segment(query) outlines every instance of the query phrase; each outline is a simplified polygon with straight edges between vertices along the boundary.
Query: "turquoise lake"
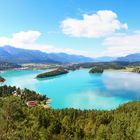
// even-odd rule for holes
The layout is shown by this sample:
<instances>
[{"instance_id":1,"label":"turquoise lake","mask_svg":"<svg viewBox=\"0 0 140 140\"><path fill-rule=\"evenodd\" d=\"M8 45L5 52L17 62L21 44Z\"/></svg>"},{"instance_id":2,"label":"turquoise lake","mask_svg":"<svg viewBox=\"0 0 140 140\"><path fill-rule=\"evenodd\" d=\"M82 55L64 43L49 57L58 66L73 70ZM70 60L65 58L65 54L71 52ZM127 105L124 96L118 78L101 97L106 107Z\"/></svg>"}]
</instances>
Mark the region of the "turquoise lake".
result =
<instances>
[{"instance_id":1,"label":"turquoise lake","mask_svg":"<svg viewBox=\"0 0 140 140\"><path fill-rule=\"evenodd\" d=\"M73 71L67 74L51 78L37 79L35 79L35 76L40 73L45 72L44 70L24 70L6 71L1 73L1 74L6 80L5 85L17 86L21 88L27 88L46 95L50 98L52 99L52 101L51 106L56 109L66 108L87 109L97 109L108 110L117 108L120 105L129 101L136 100L140 100L140 75L135 73L125 72L105 72L102 74L89 74L87 69L80 69L82 70Z\"/></svg>"}]
</instances>

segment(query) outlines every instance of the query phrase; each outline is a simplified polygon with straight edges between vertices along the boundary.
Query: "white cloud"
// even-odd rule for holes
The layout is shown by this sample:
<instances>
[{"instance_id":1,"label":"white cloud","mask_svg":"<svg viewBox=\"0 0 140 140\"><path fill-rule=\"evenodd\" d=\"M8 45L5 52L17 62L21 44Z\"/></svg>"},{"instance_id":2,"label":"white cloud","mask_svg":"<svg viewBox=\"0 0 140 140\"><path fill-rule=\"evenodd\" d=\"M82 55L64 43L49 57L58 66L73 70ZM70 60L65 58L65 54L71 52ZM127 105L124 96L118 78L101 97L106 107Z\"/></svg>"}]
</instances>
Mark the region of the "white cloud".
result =
<instances>
[{"instance_id":1,"label":"white cloud","mask_svg":"<svg viewBox=\"0 0 140 140\"><path fill-rule=\"evenodd\" d=\"M87 53L89 52L74 49L68 48L64 48L56 47L52 45L48 44L42 44L36 43L37 39L39 39L39 38L41 34L39 31L28 31L24 32L22 31L23 32L14 33L11 38L5 37L0 37L0 47L7 45L10 45L17 48L29 49L34 50L38 50L49 53L53 52L56 53L62 52L70 54L74 54L81 55L89 56L93 57L93 54L91 53Z\"/></svg>"},{"instance_id":2,"label":"white cloud","mask_svg":"<svg viewBox=\"0 0 140 140\"><path fill-rule=\"evenodd\" d=\"M115 56L123 56L134 53L140 53L140 32L138 31L136 31L130 35L126 34L122 34L121 36L121 34L112 36L113 37L109 37L105 39L103 45L107 46L107 49L103 52L104 56L106 53L106 55Z\"/></svg>"},{"instance_id":3,"label":"white cloud","mask_svg":"<svg viewBox=\"0 0 140 140\"><path fill-rule=\"evenodd\" d=\"M97 11L95 14L89 15L85 14L83 15L83 19L79 20L81 19L68 18L62 21L61 26L63 33L69 35L77 37L86 37L91 38L104 37L109 35L113 33L118 30L125 29L129 28L125 22L124 24L119 21L116 13L113 12L108 10L99 10L101 11Z\"/></svg>"},{"instance_id":4,"label":"white cloud","mask_svg":"<svg viewBox=\"0 0 140 140\"><path fill-rule=\"evenodd\" d=\"M29 50L29 47L32 43L33 45L35 41L40 37L41 33L38 31L29 31L25 32L21 31L23 32L14 33L11 38L5 37L0 37L0 46L9 45L14 46L20 48L20 47L23 48L23 47L26 48L26 46Z\"/></svg>"}]
</instances>

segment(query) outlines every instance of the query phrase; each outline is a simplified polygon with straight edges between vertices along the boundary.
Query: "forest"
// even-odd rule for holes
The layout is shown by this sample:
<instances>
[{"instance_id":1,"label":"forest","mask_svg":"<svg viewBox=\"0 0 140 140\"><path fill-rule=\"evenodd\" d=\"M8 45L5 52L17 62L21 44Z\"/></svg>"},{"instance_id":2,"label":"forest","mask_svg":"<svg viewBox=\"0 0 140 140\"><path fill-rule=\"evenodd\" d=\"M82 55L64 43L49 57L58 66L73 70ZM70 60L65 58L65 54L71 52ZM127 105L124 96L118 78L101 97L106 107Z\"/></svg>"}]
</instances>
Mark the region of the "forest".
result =
<instances>
[{"instance_id":1,"label":"forest","mask_svg":"<svg viewBox=\"0 0 140 140\"><path fill-rule=\"evenodd\" d=\"M41 101L48 97L42 96L34 92L24 88L24 98L17 96L13 96L11 93L16 90L20 93L22 90L15 87L1 86L0 89L0 139L3 140L62 140L140 140L140 101L130 102L125 104L121 106L114 110L107 111L99 110L89 110L67 109L55 109L51 108L47 109L41 106L29 107L24 102L28 100L33 100Z\"/></svg>"}]
</instances>

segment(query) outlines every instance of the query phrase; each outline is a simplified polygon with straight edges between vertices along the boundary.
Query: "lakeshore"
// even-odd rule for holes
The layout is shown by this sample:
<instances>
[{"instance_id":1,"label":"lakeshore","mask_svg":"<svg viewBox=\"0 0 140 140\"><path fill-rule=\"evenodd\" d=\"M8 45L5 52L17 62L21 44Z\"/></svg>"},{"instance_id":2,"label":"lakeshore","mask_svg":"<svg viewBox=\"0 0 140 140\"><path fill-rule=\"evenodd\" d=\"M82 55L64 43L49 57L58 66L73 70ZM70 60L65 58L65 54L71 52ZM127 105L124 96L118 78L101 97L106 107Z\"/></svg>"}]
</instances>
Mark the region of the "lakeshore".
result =
<instances>
[{"instance_id":1,"label":"lakeshore","mask_svg":"<svg viewBox=\"0 0 140 140\"><path fill-rule=\"evenodd\" d=\"M35 76L41 73L46 72L46 70L24 70L4 71L2 74L2 78L3 76L6 80L7 81L3 84L20 87L21 89L27 88L33 90L43 95L47 95L48 97L52 99L52 101L51 106L56 109L66 108L95 109L99 109L108 110L113 109L124 103L131 101L138 100L140 99L139 92L139 85L136 83L139 83L140 75L136 73L131 72L104 71L101 75L99 74L91 74L89 73L89 69L79 69L81 70L71 71L67 74L51 77L40 79L36 79ZM133 89L130 88L133 87Z\"/></svg>"}]
</instances>

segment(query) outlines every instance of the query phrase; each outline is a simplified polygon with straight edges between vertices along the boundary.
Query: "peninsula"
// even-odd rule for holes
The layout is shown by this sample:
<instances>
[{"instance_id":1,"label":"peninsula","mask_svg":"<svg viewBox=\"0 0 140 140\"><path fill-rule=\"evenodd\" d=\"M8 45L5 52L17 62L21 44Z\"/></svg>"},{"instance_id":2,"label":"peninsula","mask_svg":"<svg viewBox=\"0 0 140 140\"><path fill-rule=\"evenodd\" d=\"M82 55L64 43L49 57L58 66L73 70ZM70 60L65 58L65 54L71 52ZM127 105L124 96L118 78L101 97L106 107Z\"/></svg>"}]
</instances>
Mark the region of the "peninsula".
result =
<instances>
[{"instance_id":1,"label":"peninsula","mask_svg":"<svg viewBox=\"0 0 140 140\"><path fill-rule=\"evenodd\" d=\"M5 81L5 79L4 78L0 76L0 83L6 82Z\"/></svg>"}]
</instances>

